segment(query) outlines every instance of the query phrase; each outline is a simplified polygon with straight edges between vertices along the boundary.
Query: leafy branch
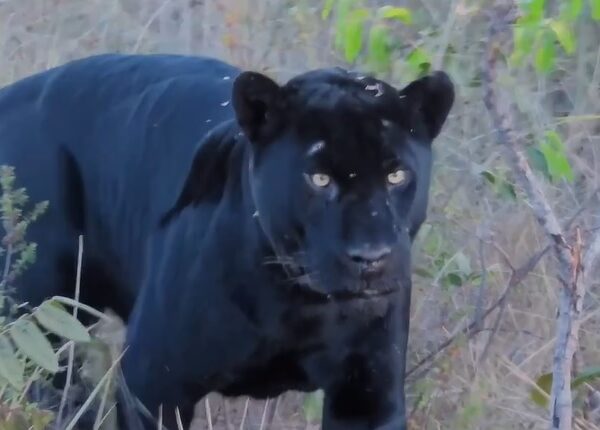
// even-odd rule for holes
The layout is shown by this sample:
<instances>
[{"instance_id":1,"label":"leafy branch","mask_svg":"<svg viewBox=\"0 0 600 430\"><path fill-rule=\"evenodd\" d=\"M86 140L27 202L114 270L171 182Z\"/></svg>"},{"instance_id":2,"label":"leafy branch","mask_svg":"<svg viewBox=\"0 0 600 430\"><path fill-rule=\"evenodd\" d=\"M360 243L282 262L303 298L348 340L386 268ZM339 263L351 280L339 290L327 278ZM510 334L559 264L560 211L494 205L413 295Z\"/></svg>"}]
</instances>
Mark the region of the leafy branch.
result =
<instances>
[{"instance_id":1,"label":"leafy branch","mask_svg":"<svg viewBox=\"0 0 600 430\"><path fill-rule=\"evenodd\" d=\"M527 160L522 151L513 128L512 113L500 103L497 91L497 73L498 61L502 47L502 37L506 34L510 24L515 21L516 9L512 3L507 5L499 5L493 12L483 69L485 93L484 103L491 117L498 141L502 145L507 160L514 174L518 185L524 193L536 219L553 243L553 250L558 262L557 273L560 289L554 358L550 409L552 430L571 430L573 419L571 383L571 372L574 354L577 347L583 300L588 280L584 270L584 259L588 269L593 269L600 252L600 234L596 233L586 254L581 229L576 227L573 239L565 233L559 222ZM529 3L529 13L535 17L540 16L544 1L535 0Z\"/></svg>"},{"instance_id":2,"label":"leafy branch","mask_svg":"<svg viewBox=\"0 0 600 430\"><path fill-rule=\"evenodd\" d=\"M44 411L27 402L27 393L33 382L41 381L61 371L58 358L63 348L51 345L48 334L54 334L72 343L85 343L90 341L88 330L55 299L49 299L34 307L18 302L15 298L14 284L20 275L35 262L37 248L35 243L26 241L26 234L30 225L43 215L48 206L48 202L39 202L29 212L24 209L29 199L25 189L15 187L16 178L14 168L10 166L0 166L0 216L4 233L1 242L0 252L4 259L4 267L0 281L0 301L2 310L0 322L0 405L0 425L5 425L15 429L44 429L53 421L53 415L48 411Z\"/></svg>"}]
</instances>

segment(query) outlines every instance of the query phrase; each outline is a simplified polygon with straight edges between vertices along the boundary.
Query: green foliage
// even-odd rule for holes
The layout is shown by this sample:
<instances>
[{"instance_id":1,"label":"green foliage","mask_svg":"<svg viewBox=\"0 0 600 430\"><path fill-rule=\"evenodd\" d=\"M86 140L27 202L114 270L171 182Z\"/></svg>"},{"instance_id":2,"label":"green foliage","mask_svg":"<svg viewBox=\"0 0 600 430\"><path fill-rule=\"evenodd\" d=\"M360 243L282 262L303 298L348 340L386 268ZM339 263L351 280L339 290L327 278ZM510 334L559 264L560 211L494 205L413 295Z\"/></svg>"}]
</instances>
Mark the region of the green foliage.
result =
<instances>
[{"instance_id":1,"label":"green foliage","mask_svg":"<svg viewBox=\"0 0 600 430\"><path fill-rule=\"evenodd\" d=\"M369 42L368 51L369 53L368 62L372 69L377 70L385 70L389 65L389 61L391 53L390 42L390 32L389 27L383 24L376 24L371 29L369 36Z\"/></svg>"},{"instance_id":2,"label":"green foliage","mask_svg":"<svg viewBox=\"0 0 600 430\"><path fill-rule=\"evenodd\" d=\"M395 23L406 26L413 25L413 15L410 8L385 5L374 10L365 7L363 0L325 0L321 15L322 19L327 19L333 14L335 18L334 31L335 29L334 45L337 51L343 53L345 61L352 63L362 60L371 71L383 73L388 72L392 66L392 58L398 53L400 44L396 31ZM420 60L415 57L412 64Z\"/></svg>"},{"instance_id":3,"label":"green foliage","mask_svg":"<svg viewBox=\"0 0 600 430\"><path fill-rule=\"evenodd\" d=\"M52 373L56 373L59 369L58 364L58 360L51 344L36 324L27 318L20 318L10 326L9 332L12 339L21 353L36 364Z\"/></svg>"},{"instance_id":4,"label":"green foliage","mask_svg":"<svg viewBox=\"0 0 600 430\"><path fill-rule=\"evenodd\" d=\"M383 19L395 19L407 25L412 24L412 13L409 8L399 7L394 7L386 5L378 9L377 16Z\"/></svg>"},{"instance_id":5,"label":"green foliage","mask_svg":"<svg viewBox=\"0 0 600 430\"><path fill-rule=\"evenodd\" d=\"M15 388L18 390L22 389L24 384L24 373L25 369L23 360L19 359L15 350L10 340L4 335L0 335L0 376L10 383Z\"/></svg>"},{"instance_id":6,"label":"green foliage","mask_svg":"<svg viewBox=\"0 0 600 430\"><path fill-rule=\"evenodd\" d=\"M11 407L7 405L0 405L0 430L46 430L54 418L51 412L38 409L35 405L27 405L20 407Z\"/></svg>"},{"instance_id":7,"label":"green foliage","mask_svg":"<svg viewBox=\"0 0 600 430\"><path fill-rule=\"evenodd\" d=\"M467 429L473 427L473 423L483 415L485 410L485 404L483 399L479 395L473 394L469 396L467 401L461 409L459 409L456 419L456 424L455 428L463 428Z\"/></svg>"},{"instance_id":8,"label":"green foliage","mask_svg":"<svg viewBox=\"0 0 600 430\"><path fill-rule=\"evenodd\" d=\"M353 10L348 14L343 27L344 31L342 39L343 41L344 53L346 61L350 62L354 62L362 50L364 25L369 16L369 10L360 8Z\"/></svg>"},{"instance_id":9,"label":"green foliage","mask_svg":"<svg viewBox=\"0 0 600 430\"><path fill-rule=\"evenodd\" d=\"M1 253L4 258L3 276L0 280L0 302L3 310L0 322L0 406L0 429L44 429L53 419L53 415L27 402L27 397L23 391L29 382L36 380L41 381L59 371L58 354L58 346L53 346L48 339L48 332L52 333L64 339L76 342L88 342L90 338L86 328L57 302L51 299L33 308L17 302L13 298L13 283L35 260L36 244L26 241L27 228L42 215L48 206L48 202L36 203L29 212L24 208L30 203L24 188L15 188L16 181L14 168L7 166L0 166L0 215L4 232Z\"/></svg>"},{"instance_id":10,"label":"green foliage","mask_svg":"<svg viewBox=\"0 0 600 430\"><path fill-rule=\"evenodd\" d=\"M526 14L529 19L533 21L538 21L542 19L544 15L545 4L545 0L526 0L521 2L522 7Z\"/></svg>"},{"instance_id":11,"label":"green foliage","mask_svg":"<svg viewBox=\"0 0 600 430\"><path fill-rule=\"evenodd\" d=\"M555 70L557 56L556 43L560 45L565 54L570 55L575 53L577 42L574 30L577 21L582 15L584 8L584 0L567 0L560 3L560 11L557 17L546 17L546 2L542 0L520 1L521 14L514 28L514 49L511 55L512 64L518 66L524 65L526 59L531 58L531 54L534 53L534 65L537 71L543 74L548 74ZM600 11L596 11L598 0L590 0L593 19L599 19L596 15Z\"/></svg>"},{"instance_id":12,"label":"green foliage","mask_svg":"<svg viewBox=\"0 0 600 430\"><path fill-rule=\"evenodd\" d=\"M536 386L531 389L530 394L530 399L536 404L543 407L547 407L548 401L548 397L550 394L552 383L553 376L552 373L547 373L540 376L536 381Z\"/></svg>"},{"instance_id":13,"label":"green foliage","mask_svg":"<svg viewBox=\"0 0 600 430\"><path fill-rule=\"evenodd\" d=\"M574 54L576 46L575 37L573 32L573 28L564 20L550 20L549 25L550 29L555 33L556 38L563 48L567 54Z\"/></svg>"},{"instance_id":14,"label":"green foliage","mask_svg":"<svg viewBox=\"0 0 600 430\"><path fill-rule=\"evenodd\" d=\"M304 416L307 421L315 423L320 422L322 416L323 402L324 398L324 394L323 390L317 390L306 395L303 404L303 408Z\"/></svg>"},{"instance_id":15,"label":"green foliage","mask_svg":"<svg viewBox=\"0 0 600 430\"><path fill-rule=\"evenodd\" d=\"M600 0L588 0L590 1L591 13L592 18L597 21L600 21Z\"/></svg>"},{"instance_id":16,"label":"green foliage","mask_svg":"<svg viewBox=\"0 0 600 430\"><path fill-rule=\"evenodd\" d=\"M464 253L460 251L452 253L453 247L443 237L442 233L429 224L425 224L420 233L420 239L424 251L431 259L428 265L415 267L414 271L415 275L437 282L445 290L461 287L470 283L475 283L479 281L481 277L479 271L473 270L471 266L471 259Z\"/></svg>"},{"instance_id":17,"label":"green foliage","mask_svg":"<svg viewBox=\"0 0 600 430\"><path fill-rule=\"evenodd\" d=\"M517 198L517 196L514 185L505 178L502 174L498 172L494 173L489 170L485 170L481 172L482 176L486 181L493 189L497 196L507 199L515 201Z\"/></svg>"},{"instance_id":18,"label":"green foliage","mask_svg":"<svg viewBox=\"0 0 600 430\"><path fill-rule=\"evenodd\" d=\"M53 301L46 301L35 310L33 314L39 324L44 327L49 331L66 339L72 340L76 342L90 342L90 337L86 328L81 324L79 320L65 310L60 303Z\"/></svg>"},{"instance_id":19,"label":"green foliage","mask_svg":"<svg viewBox=\"0 0 600 430\"><path fill-rule=\"evenodd\" d=\"M431 65L431 58L429 54L422 48L416 47L409 52L406 58L406 62L411 68L416 76L420 76L424 75L430 71Z\"/></svg>"},{"instance_id":20,"label":"green foliage","mask_svg":"<svg viewBox=\"0 0 600 430\"><path fill-rule=\"evenodd\" d=\"M546 29L542 29L538 34L538 48L535 54L535 66L538 71L545 73L549 72L554 68L556 52L554 43L555 39L554 34Z\"/></svg>"},{"instance_id":21,"label":"green foliage","mask_svg":"<svg viewBox=\"0 0 600 430\"><path fill-rule=\"evenodd\" d=\"M546 132L544 141L539 146L539 150L543 156L547 167L550 179L555 182L564 179L571 183L574 178L573 172L566 154L566 148L559 134L553 131Z\"/></svg>"},{"instance_id":22,"label":"green foliage","mask_svg":"<svg viewBox=\"0 0 600 430\"><path fill-rule=\"evenodd\" d=\"M550 395L553 378L553 373L544 373L537 378L536 385L530 391L530 399L537 405L544 408L548 408L548 399ZM599 378L600 378L600 367L594 366L586 369L575 376L571 381L571 389L578 395L583 394L580 392L583 385Z\"/></svg>"},{"instance_id":23,"label":"green foliage","mask_svg":"<svg viewBox=\"0 0 600 430\"><path fill-rule=\"evenodd\" d=\"M321 17L323 20L327 19L330 15L335 4L335 0L325 0L325 3L322 10Z\"/></svg>"}]
</instances>

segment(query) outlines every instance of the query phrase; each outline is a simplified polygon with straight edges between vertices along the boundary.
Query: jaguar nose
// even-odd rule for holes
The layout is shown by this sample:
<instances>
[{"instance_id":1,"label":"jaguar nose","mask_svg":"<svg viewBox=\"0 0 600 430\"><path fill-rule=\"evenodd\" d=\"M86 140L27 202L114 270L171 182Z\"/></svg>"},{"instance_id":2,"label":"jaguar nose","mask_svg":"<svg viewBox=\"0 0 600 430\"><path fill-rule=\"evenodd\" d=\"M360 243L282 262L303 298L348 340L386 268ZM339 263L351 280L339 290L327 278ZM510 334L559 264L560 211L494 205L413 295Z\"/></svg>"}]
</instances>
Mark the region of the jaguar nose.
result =
<instances>
[{"instance_id":1,"label":"jaguar nose","mask_svg":"<svg viewBox=\"0 0 600 430\"><path fill-rule=\"evenodd\" d=\"M386 245L365 245L357 247L349 247L346 252L350 260L358 269L362 277L367 278L375 277L381 274L385 268L387 262L391 253L391 247Z\"/></svg>"}]
</instances>

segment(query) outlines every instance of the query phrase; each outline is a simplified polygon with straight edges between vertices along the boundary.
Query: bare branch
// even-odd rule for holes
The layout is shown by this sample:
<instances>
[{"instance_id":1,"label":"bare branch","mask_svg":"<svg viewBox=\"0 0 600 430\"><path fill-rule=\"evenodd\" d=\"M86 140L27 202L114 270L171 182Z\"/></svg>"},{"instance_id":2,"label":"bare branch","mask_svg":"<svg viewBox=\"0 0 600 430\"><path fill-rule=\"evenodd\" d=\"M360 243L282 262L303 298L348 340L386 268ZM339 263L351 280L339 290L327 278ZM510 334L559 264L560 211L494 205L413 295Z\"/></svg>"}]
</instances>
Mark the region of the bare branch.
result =
<instances>
[{"instance_id":1,"label":"bare branch","mask_svg":"<svg viewBox=\"0 0 600 430\"><path fill-rule=\"evenodd\" d=\"M540 225L552 241L554 252L558 261L557 271L560 288L555 348L553 363L553 380L550 405L551 421L551 430L568 430L572 428L573 415L572 410L571 373L573 358L577 346L583 298L586 284L580 275L583 273L583 240L580 229L576 227L576 237L572 243L568 242L557 218L549 204L536 177L532 171L513 130L511 112L502 108L499 102L495 87L498 55L501 48L500 38L510 33L510 25L514 20L515 5L511 1L508 6L497 7L492 20L483 69L483 77L485 92L484 103L490 114L499 142L505 150L505 156L515 176L517 184L525 194L533 214ZM599 239L594 241L590 251L600 248ZM590 258L595 261L594 252L590 252Z\"/></svg>"},{"instance_id":2,"label":"bare branch","mask_svg":"<svg viewBox=\"0 0 600 430\"><path fill-rule=\"evenodd\" d=\"M429 372L437 356L448 347L454 343L459 336L465 335L469 338L471 338L483 330L478 328L480 321L483 326L483 321L499 307L503 306L509 293L513 288L521 283L533 269L544 255L551 249L548 245L547 247L530 257L524 265L512 271L511 276L504 290L499 298L489 307L483 313L480 320L476 319L466 326L460 331L443 342L433 351L428 354L410 369L406 373L406 377L415 380L420 378Z\"/></svg>"}]
</instances>

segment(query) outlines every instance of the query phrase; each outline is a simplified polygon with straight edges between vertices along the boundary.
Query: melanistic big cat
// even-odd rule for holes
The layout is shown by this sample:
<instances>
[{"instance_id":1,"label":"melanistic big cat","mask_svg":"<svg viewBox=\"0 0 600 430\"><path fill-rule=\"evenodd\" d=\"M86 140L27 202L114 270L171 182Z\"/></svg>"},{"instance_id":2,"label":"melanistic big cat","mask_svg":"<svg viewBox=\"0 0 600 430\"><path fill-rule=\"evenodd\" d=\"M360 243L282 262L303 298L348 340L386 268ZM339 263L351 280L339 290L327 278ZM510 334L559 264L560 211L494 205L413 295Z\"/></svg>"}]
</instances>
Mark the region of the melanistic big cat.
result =
<instances>
[{"instance_id":1,"label":"melanistic big cat","mask_svg":"<svg viewBox=\"0 0 600 430\"><path fill-rule=\"evenodd\" d=\"M409 328L411 243L426 215L432 159L432 141L438 136L454 100L454 88L447 75L438 71L399 90L380 80L338 68L320 69L301 74L281 85L262 74L241 70L214 59L169 55L102 55L79 60L32 76L0 90L0 163L16 166L17 185L26 187L32 201L50 200L49 211L31 226L27 239L38 243L38 261L16 281L20 298L35 304L52 295L73 295L78 234L85 239L81 300L92 306L113 308L128 324L123 370L129 388L155 417L161 404L164 425L174 428L177 407L187 428L192 417L194 404L211 390L234 396L274 397L286 390L325 390L323 430L406 429L404 386L405 358ZM139 428L139 416L121 407L121 428ZM143 428L156 428L155 423L145 419Z\"/></svg>"}]
</instances>

